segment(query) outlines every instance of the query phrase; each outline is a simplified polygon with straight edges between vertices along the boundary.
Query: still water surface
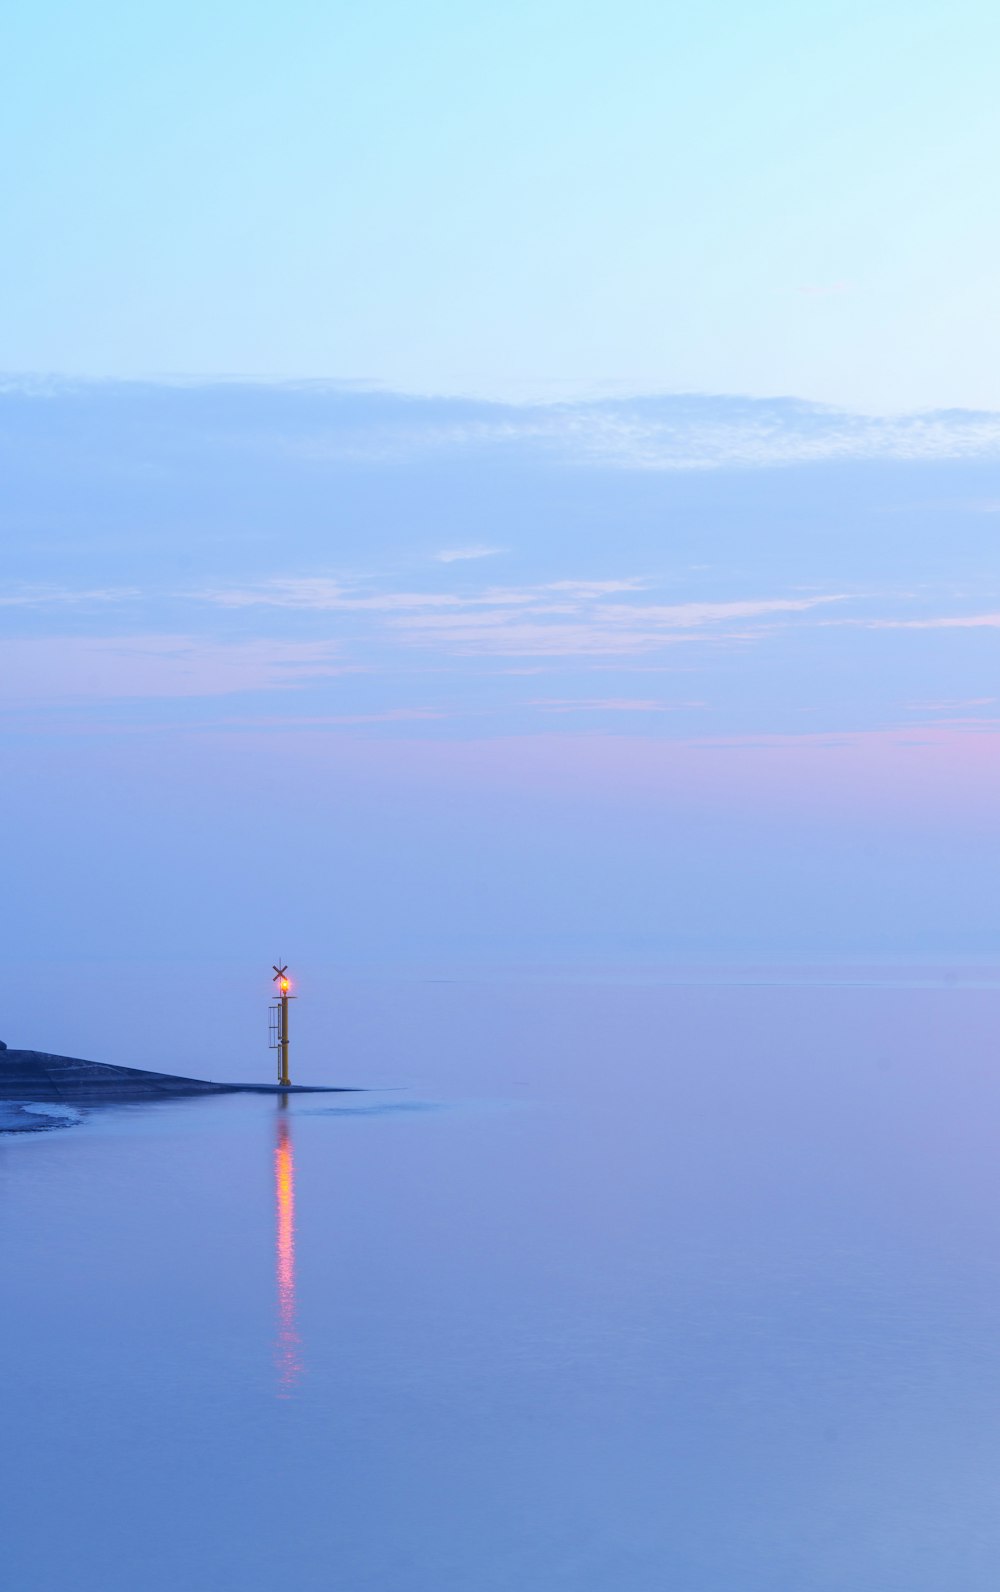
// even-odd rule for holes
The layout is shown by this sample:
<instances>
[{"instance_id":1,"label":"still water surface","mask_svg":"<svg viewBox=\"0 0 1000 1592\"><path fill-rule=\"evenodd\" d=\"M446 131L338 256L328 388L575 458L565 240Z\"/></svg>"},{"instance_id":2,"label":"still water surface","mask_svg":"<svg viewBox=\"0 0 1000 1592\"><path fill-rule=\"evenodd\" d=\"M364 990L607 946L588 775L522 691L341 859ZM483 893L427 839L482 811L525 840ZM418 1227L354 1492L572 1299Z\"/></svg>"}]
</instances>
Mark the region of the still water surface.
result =
<instances>
[{"instance_id":1,"label":"still water surface","mask_svg":"<svg viewBox=\"0 0 1000 1592\"><path fill-rule=\"evenodd\" d=\"M819 1592L994 1592L1000 1560L1000 992L994 989L530 987L456 985L367 989L353 1010L370 1048L336 1064L337 1080L381 1085L358 1095L208 1098L89 1110L76 1126L0 1141L4 1479L0 1568L15 1592L274 1592ZM331 1072L314 1056L302 1081Z\"/></svg>"}]
</instances>

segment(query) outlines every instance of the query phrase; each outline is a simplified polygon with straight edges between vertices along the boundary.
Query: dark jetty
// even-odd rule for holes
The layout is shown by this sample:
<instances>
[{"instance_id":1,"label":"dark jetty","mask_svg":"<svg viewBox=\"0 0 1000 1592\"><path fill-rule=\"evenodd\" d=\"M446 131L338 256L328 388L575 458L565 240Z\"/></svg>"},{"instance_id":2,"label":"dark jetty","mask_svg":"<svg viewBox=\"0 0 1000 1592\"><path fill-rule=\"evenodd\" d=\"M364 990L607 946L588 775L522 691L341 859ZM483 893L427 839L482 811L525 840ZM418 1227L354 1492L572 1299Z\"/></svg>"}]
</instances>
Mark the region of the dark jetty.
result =
<instances>
[{"instance_id":1,"label":"dark jetty","mask_svg":"<svg viewBox=\"0 0 1000 1592\"><path fill-rule=\"evenodd\" d=\"M31 1050L16 1050L0 1045L0 1100L60 1101L69 1104L80 1102L107 1103L173 1096L248 1092L278 1094L341 1091L325 1087L270 1084L243 1084L221 1083L106 1064Z\"/></svg>"}]
</instances>

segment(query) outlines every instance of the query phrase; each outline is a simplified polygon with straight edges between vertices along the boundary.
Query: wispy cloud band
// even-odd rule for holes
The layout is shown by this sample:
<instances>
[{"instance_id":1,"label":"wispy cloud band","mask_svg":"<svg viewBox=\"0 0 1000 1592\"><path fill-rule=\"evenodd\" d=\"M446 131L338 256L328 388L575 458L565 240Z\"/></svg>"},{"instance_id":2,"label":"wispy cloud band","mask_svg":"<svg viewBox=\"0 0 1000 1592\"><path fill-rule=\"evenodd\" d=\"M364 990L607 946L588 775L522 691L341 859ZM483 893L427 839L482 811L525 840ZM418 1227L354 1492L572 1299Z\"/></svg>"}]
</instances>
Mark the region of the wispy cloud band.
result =
<instances>
[{"instance_id":1,"label":"wispy cloud band","mask_svg":"<svg viewBox=\"0 0 1000 1592\"><path fill-rule=\"evenodd\" d=\"M248 691L282 689L349 670L334 643L269 640L215 642L188 635L145 634L113 637L75 636L11 638L0 639L0 703L21 709L34 703L131 698L201 697Z\"/></svg>"},{"instance_id":2,"label":"wispy cloud band","mask_svg":"<svg viewBox=\"0 0 1000 1592\"><path fill-rule=\"evenodd\" d=\"M385 634L404 644L464 653L515 656L594 656L638 653L681 642L721 638L735 622L744 628L728 632L728 639L747 639L746 625L804 614L816 608L844 601L844 593L828 593L719 601L649 602L646 582L635 578L596 580L563 580L516 588L488 587L478 593L384 591L368 593L326 576L281 577L252 587L206 590L200 594L204 600L230 609L255 606L381 615Z\"/></svg>"}]
</instances>

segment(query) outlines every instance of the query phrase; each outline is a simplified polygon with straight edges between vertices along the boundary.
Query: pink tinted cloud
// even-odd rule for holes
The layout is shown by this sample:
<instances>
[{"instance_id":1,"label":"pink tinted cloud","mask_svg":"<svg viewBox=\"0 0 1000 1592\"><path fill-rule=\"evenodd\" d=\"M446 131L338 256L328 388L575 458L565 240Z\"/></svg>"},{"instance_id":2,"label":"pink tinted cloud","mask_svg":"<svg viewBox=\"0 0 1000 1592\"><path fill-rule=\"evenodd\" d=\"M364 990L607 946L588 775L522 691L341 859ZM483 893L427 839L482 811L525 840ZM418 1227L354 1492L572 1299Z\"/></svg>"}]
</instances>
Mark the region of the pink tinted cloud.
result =
<instances>
[{"instance_id":1,"label":"pink tinted cloud","mask_svg":"<svg viewBox=\"0 0 1000 1592\"><path fill-rule=\"evenodd\" d=\"M587 698L575 699L544 698L533 700L529 705L560 713L599 711L603 712L644 713L657 713L704 707L703 702L670 702L652 699L608 698Z\"/></svg>"},{"instance_id":2,"label":"pink tinted cloud","mask_svg":"<svg viewBox=\"0 0 1000 1592\"><path fill-rule=\"evenodd\" d=\"M85 589L72 589L49 587L34 587L0 592L0 607L33 608L80 606L121 602L137 598L142 595L137 588L124 588L112 587Z\"/></svg>"},{"instance_id":3,"label":"pink tinted cloud","mask_svg":"<svg viewBox=\"0 0 1000 1592\"><path fill-rule=\"evenodd\" d=\"M446 564L457 562L472 561L499 555L505 550L497 546L478 545L472 546L444 549L434 555L435 561Z\"/></svg>"},{"instance_id":4,"label":"pink tinted cloud","mask_svg":"<svg viewBox=\"0 0 1000 1592\"><path fill-rule=\"evenodd\" d=\"M222 643L184 635L148 634L116 637L54 637L10 638L0 641L0 702L9 708L90 699L197 697L291 687L310 679L346 672L333 643L262 640Z\"/></svg>"},{"instance_id":5,"label":"pink tinted cloud","mask_svg":"<svg viewBox=\"0 0 1000 1592\"><path fill-rule=\"evenodd\" d=\"M227 727L242 727L289 730L389 723L431 721L441 720L449 716L443 710L424 708L396 708L366 713L323 715L256 715L237 718L231 717L217 722Z\"/></svg>"},{"instance_id":6,"label":"pink tinted cloud","mask_svg":"<svg viewBox=\"0 0 1000 1592\"><path fill-rule=\"evenodd\" d=\"M647 590L647 582L635 577L594 580L565 579L520 587L487 587L475 593L391 591L369 592L326 576L277 577L254 587L202 591L201 599L227 607L265 606L372 615L374 633L403 645L436 646L445 651L506 656L597 656L637 653L680 641L700 639L703 632L721 633L727 625L791 618L846 599L842 593L671 603L623 600ZM729 639L747 639L746 633L730 634Z\"/></svg>"},{"instance_id":7,"label":"pink tinted cloud","mask_svg":"<svg viewBox=\"0 0 1000 1592\"><path fill-rule=\"evenodd\" d=\"M692 602L672 604L605 602L580 602L567 593L567 602L508 609L459 605L455 609L396 615L389 624L408 641L462 652L514 656L558 656L617 655L646 652L667 645L696 641L753 639L758 632L744 628L734 632L725 627L739 621L744 627L756 621L795 616L845 599L839 594L723 602Z\"/></svg>"},{"instance_id":8,"label":"pink tinted cloud","mask_svg":"<svg viewBox=\"0 0 1000 1592\"><path fill-rule=\"evenodd\" d=\"M911 619L883 619L848 621L864 628L878 629L925 630L949 629L1000 628L1000 612L973 615L942 616Z\"/></svg>"}]
</instances>

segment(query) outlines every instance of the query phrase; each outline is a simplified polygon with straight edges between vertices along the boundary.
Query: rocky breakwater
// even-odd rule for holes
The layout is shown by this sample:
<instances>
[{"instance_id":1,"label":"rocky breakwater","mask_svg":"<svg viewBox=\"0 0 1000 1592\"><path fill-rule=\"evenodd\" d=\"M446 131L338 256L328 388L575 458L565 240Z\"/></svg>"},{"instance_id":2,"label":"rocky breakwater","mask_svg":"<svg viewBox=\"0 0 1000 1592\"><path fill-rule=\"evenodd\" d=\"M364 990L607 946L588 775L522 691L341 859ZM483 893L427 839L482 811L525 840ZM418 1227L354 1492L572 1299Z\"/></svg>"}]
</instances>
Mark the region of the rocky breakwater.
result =
<instances>
[{"instance_id":1,"label":"rocky breakwater","mask_svg":"<svg viewBox=\"0 0 1000 1592\"><path fill-rule=\"evenodd\" d=\"M68 1103L128 1101L170 1095L231 1092L240 1087L132 1068L116 1066L34 1050L12 1049L0 1043L0 1101L63 1102Z\"/></svg>"},{"instance_id":2,"label":"rocky breakwater","mask_svg":"<svg viewBox=\"0 0 1000 1592\"><path fill-rule=\"evenodd\" d=\"M0 1133L37 1131L47 1127L68 1125L80 1116L71 1108L82 1105L103 1105L195 1095L245 1093L279 1094L343 1092L339 1086L308 1086L250 1083L223 1083L108 1064L32 1050L9 1048L0 1041ZM45 1102L61 1107L60 1111L42 1111Z\"/></svg>"}]
</instances>

